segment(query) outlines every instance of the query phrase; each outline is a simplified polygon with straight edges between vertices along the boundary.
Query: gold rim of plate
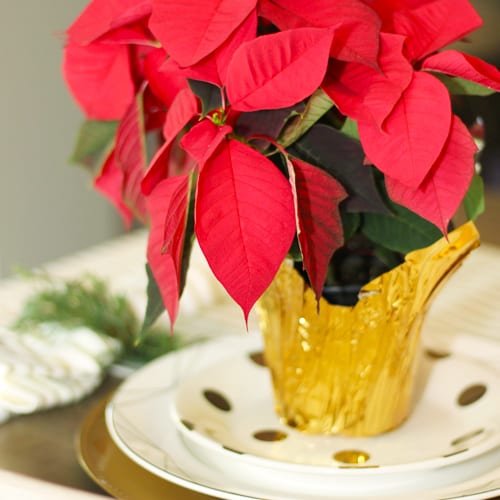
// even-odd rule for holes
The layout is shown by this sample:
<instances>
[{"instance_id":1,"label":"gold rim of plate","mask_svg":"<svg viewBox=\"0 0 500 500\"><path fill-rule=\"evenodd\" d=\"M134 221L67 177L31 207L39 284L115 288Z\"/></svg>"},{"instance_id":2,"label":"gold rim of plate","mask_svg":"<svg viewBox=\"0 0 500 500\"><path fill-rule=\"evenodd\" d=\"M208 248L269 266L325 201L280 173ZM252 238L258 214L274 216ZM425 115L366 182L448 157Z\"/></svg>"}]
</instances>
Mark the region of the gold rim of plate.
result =
<instances>
[{"instance_id":1,"label":"gold rim of plate","mask_svg":"<svg viewBox=\"0 0 500 500\"><path fill-rule=\"evenodd\" d=\"M105 409L109 399L105 398L94 406L87 414L82 423L76 442L77 457L80 465L91 479L104 490L111 495L121 500L164 500L169 497L178 500L206 500L212 497L183 488L167 481L147 471L131 460L121 452L108 433L104 417Z\"/></svg>"}]
</instances>

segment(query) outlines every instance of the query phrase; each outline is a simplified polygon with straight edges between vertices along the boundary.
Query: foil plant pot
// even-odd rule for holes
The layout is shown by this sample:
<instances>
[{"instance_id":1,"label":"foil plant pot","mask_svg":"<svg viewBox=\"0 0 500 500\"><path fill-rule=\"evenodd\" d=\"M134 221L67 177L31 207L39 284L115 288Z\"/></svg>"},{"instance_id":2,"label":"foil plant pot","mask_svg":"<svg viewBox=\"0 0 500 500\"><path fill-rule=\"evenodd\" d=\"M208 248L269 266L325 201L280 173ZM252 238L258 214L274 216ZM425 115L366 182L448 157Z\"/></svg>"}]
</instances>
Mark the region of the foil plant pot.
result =
<instances>
[{"instance_id":1,"label":"foil plant pot","mask_svg":"<svg viewBox=\"0 0 500 500\"><path fill-rule=\"evenodd\" d=\"M322 298L317 302L313 291L294 268L293 263L285 259L272 283L259 301L257 307L260 328L263 336L265 360L271 372L276 412L286 424L302 431L317 434L338 434L354 436L368 436L377 435L399 427L408 417L414 404L413 398L420 354L420 335L423 322L431 302L447 279L473 249L479 245L479 233L470 221L428 247L407 254L403 263L369 282L361 289L357 303L353 306L332 305Z\"/></svg>"}]
</instances>

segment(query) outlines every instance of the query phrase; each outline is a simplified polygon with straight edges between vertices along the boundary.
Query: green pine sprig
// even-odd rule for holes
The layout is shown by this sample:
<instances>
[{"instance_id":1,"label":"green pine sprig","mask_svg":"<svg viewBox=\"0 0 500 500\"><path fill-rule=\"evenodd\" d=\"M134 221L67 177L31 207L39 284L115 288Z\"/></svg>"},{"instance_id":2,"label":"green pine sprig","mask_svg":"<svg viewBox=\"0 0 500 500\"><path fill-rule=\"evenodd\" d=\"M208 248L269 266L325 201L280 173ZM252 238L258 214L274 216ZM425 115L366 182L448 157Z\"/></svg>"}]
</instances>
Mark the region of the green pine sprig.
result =
<instances>
[{"instance_id":1,"label":"green pine sprig","mask_svg":"<svg viewBox=\"0 0 500 500\"><path fill-rule=\"evenodd\" d=\"M79 278L57 281L46 275L32 273L32 277L44 280L45 286L26 300L19 315L12 326L16 330L22 332L32 330L42 323L57 323L66 328L87 327L93 331L107 335L121 341L123 348L123 361L135 362L146 362L180 347L181 343L177 335L172 335L167 329L153 324L142 332L141 323L125 295L112 293L104 281L90 274L86 274Z\"/></svg>"}]
</instances>

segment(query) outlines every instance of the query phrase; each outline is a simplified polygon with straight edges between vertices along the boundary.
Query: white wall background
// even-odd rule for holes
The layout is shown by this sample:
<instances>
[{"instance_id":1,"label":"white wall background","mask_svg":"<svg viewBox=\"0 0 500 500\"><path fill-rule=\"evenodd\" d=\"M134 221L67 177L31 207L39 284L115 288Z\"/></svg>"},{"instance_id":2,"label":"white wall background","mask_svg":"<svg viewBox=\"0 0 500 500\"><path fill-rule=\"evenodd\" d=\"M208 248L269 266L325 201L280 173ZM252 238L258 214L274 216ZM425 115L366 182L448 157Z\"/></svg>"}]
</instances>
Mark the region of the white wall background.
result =
<instances>
[{"instance_id":1,"label":"white wall background","mask_svg":"<svg viewBox=\"0 0 500 500\"><path fill-rule=\"evenodd\" d=\"M0 11L0 232L0 276L10 275L14 266L30 267L89 246L117 234L123 230L121 223L111 206L92 190L89 174L79 167L67 164L82 116L67 92L61 76L62 38L57 34L63 31L86 5L86 0L2 0Z\"/></svg>"}]
</instances>

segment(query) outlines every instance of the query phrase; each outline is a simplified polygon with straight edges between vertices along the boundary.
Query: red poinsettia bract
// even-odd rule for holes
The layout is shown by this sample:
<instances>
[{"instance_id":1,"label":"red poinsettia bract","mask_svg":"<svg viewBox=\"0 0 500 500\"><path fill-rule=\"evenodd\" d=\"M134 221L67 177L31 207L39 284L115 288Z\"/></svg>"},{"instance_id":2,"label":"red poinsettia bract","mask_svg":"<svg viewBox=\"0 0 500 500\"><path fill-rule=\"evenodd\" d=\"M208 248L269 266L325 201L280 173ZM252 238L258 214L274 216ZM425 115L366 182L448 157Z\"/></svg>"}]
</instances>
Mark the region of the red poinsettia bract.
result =
<instances>
[{"instance_id":1,"label":"red poinsettia bract","mask_svg":"<svg viewBox=\"0 0 500 500\"><path fill-rule=\"evenodd\" d=\"M482 21L467 0L209 0L201 4L196 0L93 0L67 31L63 72L71 92L89 120L115 120L119 122L114 140L109 144L94 185L115 204L129 225L134 215L150 225L148 260L172 323L177 314L183 279L183 255L193 231L213 272L246 315L269 284L296 237L305 270L318 297L322 290L330 257L344 241L340 207L348 192L324 165L316 164L314 150L306 161L280 144L279 132L292 122L298 138L320 119L327 123L326 113L334 104L343 116L356 121L366 160L382 172L389 197L437 225L444 234L468 187L473 173L475 146L466 127L452 111L448 89L436 76L459 77L499 91L500 71L481 60L443 47L473 32ZM242 131L242 123L251 124L252 136ZM277 136L268 137L270 119ZM349 178L350 190L357 181ZM321 99L320 89L328 96Z\"/></svg>"},{"instance_id":2,"label":"red poinsettia bract","mask_svg":"<svg viewBox=\"0 0 500 500\"><path fill-rule=\"evenodd\" d=\"M393 199L435 224L446 234L447 223L455 213L468 188L474 167L472 147L463 147L466 139L461 135L462 141L456 142L458 118L452 116L449 92L433 73L441 73L466 79L496 90L500 83L500 74L497 69L481 60L451 50L435 53L446 45L467 35L480 26L481 19L467 0L366 0L367 4L377 11L382 19L381 46L379 61L382 74L365 65L332 61L328 75L323 84L323 88L345 114L358 121L361 142L369 160L385 174ZM452 189L426 189L433 181L440 186L448 184ZM461 176L453 176L453 172L461 172Z\"/></svg>"}]
</instances>

